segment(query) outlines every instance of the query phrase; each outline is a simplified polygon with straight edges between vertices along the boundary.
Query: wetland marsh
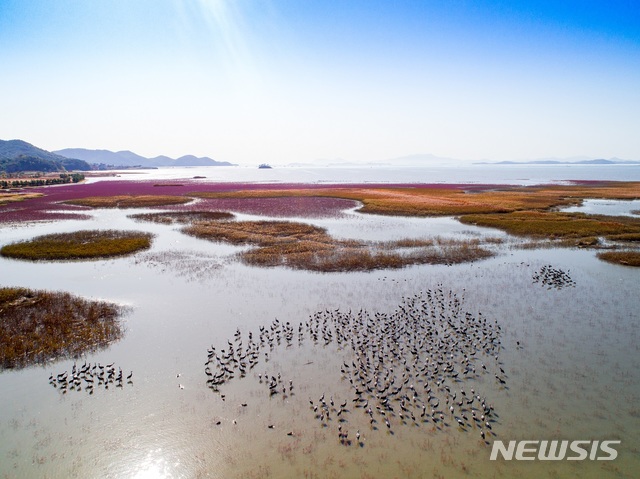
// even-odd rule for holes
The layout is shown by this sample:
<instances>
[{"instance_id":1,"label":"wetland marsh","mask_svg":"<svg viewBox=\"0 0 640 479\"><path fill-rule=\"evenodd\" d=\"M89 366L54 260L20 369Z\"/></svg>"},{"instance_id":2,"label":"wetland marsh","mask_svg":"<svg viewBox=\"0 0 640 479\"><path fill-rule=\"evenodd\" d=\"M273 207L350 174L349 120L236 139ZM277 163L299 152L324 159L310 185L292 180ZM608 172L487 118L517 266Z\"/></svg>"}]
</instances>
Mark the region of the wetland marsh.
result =
<instances>
[{"instance_id":1,"label":"wetland marsh","mask_svg":"<svg viewBox=\"0 0 640 479\"><path fill-rule=\"evenodd\" d=\"M122 337L104 349L0 374L0 473L5 477L306 477L310 478L447 477L633 477L640 468L640 339L638 269L600 261L594 249L544 243L522 249L523 239L495 229L457 222L453 217L384 216L360 213L353 198L288 199L242 200L203 198L181 206L130 204L125 208L74 206L58 203L74 196L100 196L56 186L54 203L35 197L9 206L34 204L26 219L0 225L0 247L44 235L107 229L142 232L155 238L148 249L129 256L88 261L32 262L0 257L1 286L63 291L84 298L126 306ZM468 261L321 272L282 265L257 266L242 259L263 247L292 243L291 238L333 246L389 243L395 249L444 245L449 241L480 245L492 254ZM615 461L489 461L492 440L621 440ZM133 377L127 386L64 392L50 385L49 377L111 363ZM217 241L185 233L204 222L244 224L242 230L218 232ZM289 235L264 235L264 222L288 222ZM160 188L167 197L198 190L186 180L185 186ZM109 180L86 192L112 191L115 196L125 187ZM139 194L152 194L154 186L141 185ZM248 187L265 191L264 183Z\"/></svg>"}]
</instances>

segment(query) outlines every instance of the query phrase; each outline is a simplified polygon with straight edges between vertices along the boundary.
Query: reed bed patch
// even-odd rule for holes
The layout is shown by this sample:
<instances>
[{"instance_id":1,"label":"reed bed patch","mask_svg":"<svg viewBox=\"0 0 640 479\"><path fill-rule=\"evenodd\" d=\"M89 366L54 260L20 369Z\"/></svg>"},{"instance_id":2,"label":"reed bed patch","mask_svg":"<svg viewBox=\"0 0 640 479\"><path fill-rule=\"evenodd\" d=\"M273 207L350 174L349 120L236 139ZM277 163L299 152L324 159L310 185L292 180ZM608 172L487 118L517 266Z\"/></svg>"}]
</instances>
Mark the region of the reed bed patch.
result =
<instances>
[{"instance_id":1,"label":"reed bed patch","mask_svg":"<svg viewBox=\"0 0 640 479\"><path fill-rule=\"evenodd\" d=\"M508 212L534 208L547 208L554 206L577 204L580 200L570 199L562 199L555 196L540 194L535 195L528 191L513 190L468 192L464 190L444 189L417 189L386 190L381 196L365 198L362 201L364 205L360 212L393 215L422 216L450 216L464 214L480 214Z\"/></svg>"},{"instance_id":2,"label":"reed bed patch","mask_svg":"<svg viewBox=\"0 0 640 479\"><path fill-rule=\"evenodd\" d=\"M31 240L6 245L0 251L0 255L16 259L29 260L85 260L114 257L126 255L150 248L153 235L149 233L130 231L102 230L85 230L69 233L53 234L36 237Z\"/></svg>"},{"instance_id":3,"label":"reed bed patch","mask_svg":"<svg viewBox=\"0 0 640 479\"><path fill-rule=\"evenodd\" d=\"M384 247L389 249L404 248L408 248L429 247L435 245L435 240L431 239L420 239L407 238L399 240L384 242Z\"/></svg>"},{"instance_id":4,"label":"reed bed patch","mask_svg":"<svg viewBox=\"0 0 640 479\"><path fill-rule=\"evenodd\" d=\"M486 237L482 239L485 244L491 244L498 245L503 244L505 243L505 239L500 237Z\"/></svg>"},{"instance_id":5,"label":"reed bed patch","mask_svg":"<svg viewBox=\"0 0 640 479\"><path fill-rule=\"evenodd\" d=\"M32 193L14 192L8 193L0 192L0 205L22 201L43 196L41 193Z\"/></svg>"},{"instance_id":6,"label":"reed bed patch","mask_svg":"<svg viewBox=\"0 0 640 479\"><path fill-rule=\"evenodd\" d=\"M564 240L560 243L565 246L572 247L572 246L585 247L598 247L601 243L600 238L596 236L589 236L587 237L582 237L576 240L570 240L572 239Z\"/></svg>"},{"instance_id":7,"label":"reed bed patch","mask_svg":"<svg viewBox=\"0 0 640 479\"><path fill-rule=\"evenodd\" d=\"M462 223L488 227L498 228L514 235L523 236L555 238L582 238L586 237L616 235L631 233L640 233L640 220L630 217L611 217L600 215L587 215L580 213L568 213L545 211L524 211L504 214L465 215L458 218Z\"/></svg>"},{"instance_id":8,"label":"reed bed patch","mask_svg":"<svg viewBox=\"0 0 640 479\"><path fill-rule=\"evenodd\" d=\"M353 240L338 240L328 235L324 229L303 223L276 221L253 221L231 222L197 222L182 229L185 233L201 238L216 241L222 241L239 245L251 245L256 247L238 254L241 260L247 264L264 267L283 266L298 269L322 272L366 271L378 269L394 269L416 264L450 264L481 259L491 256L491 251L482 248L478 239L463 241L458 240L408 239L389 242L361 242Z\"/></svg>"},{"instance_id":9,"label":"reed bed patch","mask_svg":"<svg viewBox=\"0 0 640 479\"><path fill-rule=\"evenodd\" d=\"M160 195L117 195L115 196L96 196L66 200L64 203L79 206L83 206L95 208L136 208L162 206L177 205L188 203L194 199L186 196Z\"/></svg>"},{"instance_id":10,"label":"reed bed patch","mask_svg":"<svg viewBox=\"0 0 640 479\"><path fill-rule=\"evenodd\" d=\"M625 234L621 234L610 235L606 238L611 241L634 242L640 242L640 233L627 233Z\"/></svg>"},{"instance_id":11,"label":"reed bed patch","mask_svg":"<svg viewBox=\"0 0 640 479\"><path fill-rule=\"evenodd\" d=\"M594 183L586 182L582 182L572 185L548 185L539 188L545 191L559 196L572 198L591 199L628 200L640 199L640 182L607 181Z\"/></svg>"},{"instance_id":12,"label":"reed bed patch","mask_svg":"<svg viewBox=\"0 0 640 479\"><path fill-rule=\"evenodd\" d=\"M622 265L629 266L640 267L640 251L634 250L626 250L624 251L613 251L599 252L597 255L599 259L612 263Z\"/></svg>"},{"instance_id":13,"label":"reed bed patch","mask_svg":"<svg viewBox=\"0 0 640 479\"><path fill-rule=\"evenodd\" d=\"M183 229L184 233L200 238L212 240L224 241L233 244L249 244L261 246L268 246L276 244L287 243L303 240L311 240L319 242L330 242L331 240L324 229L302 223L283 221L248 221L236 222L230 221L228 222L197 222Z\"/></svg>"},{"instance_id":14,"label":"reed bed patch","mask_svg":"<svg viewBox=\"0 0 640 479\"><path fill-rule=\"evenodd\" d=\"M169 212L149 213L130 215L128 216L137 221L145 221L163 224L187 224L199 221L209 221L230 220L235 217L232 213L220 211L173 211Z\"/></svg>"},{"instance_id":15,"label":"reed bed patch","mask_svg":"<svg viewBox=\"0 0 640 479\"><path fill-rule=\"evenodd\" d=\"M123 333L119 318L123 310L120 306L105 302L91 301L62 292L36 291L23 288L0 288L0 364L2 368L10 368L23 367L34 364L43 364L52 359L63 357L75 357L86 352L102 348L121 337Z\"/></svg>"},{"instance_id":16,"label":"reed bed patch","mask_svg":"<svg viewBox=\"0 0 640 479\"><path fill-rule=\"evenodd\" d=\"M516 242L511 245L510 248L515 249L523 250L546 249L550 249L558 247L558 241L544 240L536 239L538 240L534 240L522 242ZM575 244L571 244L567 243L563 245L567 247L572 246L576 246Z\"/></svg>"}]
</instances>

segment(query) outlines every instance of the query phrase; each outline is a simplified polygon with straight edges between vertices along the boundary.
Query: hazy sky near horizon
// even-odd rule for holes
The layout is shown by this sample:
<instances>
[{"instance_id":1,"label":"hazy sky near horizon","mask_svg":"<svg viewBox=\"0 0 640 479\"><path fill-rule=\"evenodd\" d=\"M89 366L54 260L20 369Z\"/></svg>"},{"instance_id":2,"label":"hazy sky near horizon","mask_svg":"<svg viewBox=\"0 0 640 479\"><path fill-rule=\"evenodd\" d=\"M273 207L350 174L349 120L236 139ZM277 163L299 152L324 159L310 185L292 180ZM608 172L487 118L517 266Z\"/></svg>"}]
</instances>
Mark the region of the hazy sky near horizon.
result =
<instances>
[{"instance_id":1,"label":"hazy sky near horizon","mask_svg":"<svg viewBox=\"0 0 640 479\"><path fill-rule=\"evenodd\" d=\"M640 7L632 0L577 1L283 0L1 0L0 11L0 139L22 139L49 150L71 147L133 151L145 156L195 154L240 164L310 162L319 159L371 162L420 153L471 160L522 160L535 158L583 156L640 160Z\"/></svg>"}]
</instances>

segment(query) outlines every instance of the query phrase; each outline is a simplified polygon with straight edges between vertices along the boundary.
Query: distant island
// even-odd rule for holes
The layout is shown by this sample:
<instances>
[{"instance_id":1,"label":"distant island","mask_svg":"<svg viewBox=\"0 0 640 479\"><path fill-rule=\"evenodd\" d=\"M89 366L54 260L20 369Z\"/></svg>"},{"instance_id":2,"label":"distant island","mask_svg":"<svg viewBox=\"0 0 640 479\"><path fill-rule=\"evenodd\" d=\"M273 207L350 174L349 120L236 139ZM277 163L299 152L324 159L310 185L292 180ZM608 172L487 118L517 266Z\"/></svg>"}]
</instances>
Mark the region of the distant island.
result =
<instances>
[{"instance_id":1,"label":"distant island","mask_svg":"<svg viewBox=\"0 0 640 479\"><path fill-rule=\"evenodd\" d=\"M623 160L616 158L610 159L589 159L570 161L572 160L548 159L544 159L524 161L510 161L488 162L478 162L473 164L490 165L640 165L640 161L628 160Z\"/></svg>"},{"instance_id":2,"label":"distant island","mask_svg":"<svg viewBox=\"0 0 640 479\"><path fill-rule=\"evenodd\" d=\"M259 169L270 169L273 167L266 163L263 163L258 166Z\"/></svg>"}]
</instances>

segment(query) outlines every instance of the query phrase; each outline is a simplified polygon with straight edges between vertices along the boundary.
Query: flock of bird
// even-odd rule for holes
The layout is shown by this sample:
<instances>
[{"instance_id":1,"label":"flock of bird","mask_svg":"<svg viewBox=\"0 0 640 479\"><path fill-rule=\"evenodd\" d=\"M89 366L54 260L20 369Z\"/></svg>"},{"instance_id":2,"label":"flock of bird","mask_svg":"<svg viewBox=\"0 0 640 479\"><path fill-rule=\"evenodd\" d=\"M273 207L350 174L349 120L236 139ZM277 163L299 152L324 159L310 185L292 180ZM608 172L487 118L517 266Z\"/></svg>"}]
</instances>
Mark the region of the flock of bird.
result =
<instances>
[{"instance_id":1,"label":"flock of bird","mask_svg":"<svg viewBox=\"0 0 640 479\"><path fill-rule=\"evenodd\" d=\"M315 419L325 428L337 422L338 440L342 445L352 445L347 426L351 415L361 412L373 431L381 429L393 434L396 427L427 425L436 430L452 426L462 431L476 430L482 441L494 434L492 425L498 416L485 396L473 387L506 388L507 378L499 358L501 346L501 326L480 314L474 315L463 310L462 301L456 294L439 287L407 298L391 313L370 313L362 309L357 312L326 309L318 312L296 325L274 319L269 326L260 326L257 337L250 331L246 342L239 327L223 349L209 348L205 365L206 385L215 391L236 377L243 378L262 361L268 362L282 347L302 346L309 340L316 347L336 346L345 355L340 368L341 380L349 382L351 398L339 401L332 393L309 399L309 407ZM92 395L96 387L122 387L126 384L133 384L133 371L125 376L122 369L113 364L85 363L81 367L74 363L70 372L49 375L49 383L63 394L69 391L85 391ZM258 381L266 387L270 397L280 395L284 398L295 395L293 379L283 379L281 373L265 373L256 374ZM534 282L557 288L576 285L567 272L545 265L533 277ZM363 447L364 439L359 428L355 435L355 443ZM489 376L489 380L478 381L482 376Z\"/></svg>"},{"instance_id":2,"label":"flock of bird","mask_svg":"<svg viewBox=\"0 0 640 479\"><path fill-rule=\"evenodd\" d=\"M483 441L492 434L497 415L486 397L475 389L481 386L493 389L506 388L507 378L499 358L501 346L501 326L480 314L476 315L463 311L461 300L455 293L438 288L404 299L393 313L342 312L338 309L319 311L297 325L275 319L268 327L260 327L257 338L250 331L246 343L239 328L223 349L210 348L205 366L208 386L215 391L236 377L243 378L263 360L267 362L284 347L303 346L309 340L316 347L334 346L345 355L339 370L343 381L348 381L351 398L339 400L337 394L323 394L316 398L309 398L309 407L315 419L325 428L337 423L338 440L343 445L353 445L346 427L354 414L363 414L372 431L382 430L393 434L396 427L405 426L428 426L439 431L452 426L462 431L475 431ZM268 388L268 396L280 395L284 398L294 394L294 380L283 379L280 373L269 374L257 373L257 381ZM364 446L364 438L359 428L354 437L356 445ZM366 424L362 419L354 419L353 423Z\"/></svg>"},{"instance_id":3,"label":"flock of bird","mask_svg":"<svg viewBox=\"0 0 640 479\"><path fill-rule=\"evenodd\" d=\"M541 283L541 285L546 286L550 289L554 288L559 289L566 287L574 287L576 284L569 274L569 273L561 269L554 268L550 265L544 265L532 277L534 283Z\"/></svg>"},{"instance_id":4,"label":"flock of bird","mask_svg":"<svg viewBox=\"0 0 640 479\"><path fill-rule=\"evenodd\" d=\"M269 326L260 326L257 336L249 332L246 342L239 328L223 349L209 348L205 365L206 385L215 391L236 377L243 378L262 361L266 363L284 347L303 346L309 340L316 348L333 346L344 355L340 370L341 380L349 383L351 398L339 400L337 394L323 394L316 399L309 397L309 410L324 429L336 424L340 444L353 445L347 427L352 415L362 413L372 431L385 430L392 434L395 428L403 426L429 426L437 431L452 426L464 431L476 430L482 441L494 434L492 425L497 417L492 405L475 387L505 388L507 379L499 358L501 346L501 327L494 321L489 321L480 312L476 315L463 311L461 300L455 293L438 288L404 299L393 313L370 313L364 310L342 312L338 309L318 311L296 326L274 319ZM115 364L85 363L79 367L75 362L70 371L50 375L48 382L62 393L85 390L90 395L97 388L122 387L133 384L133 371L126 375ZM270 374L266 372L253 375L267 388L270 397L280 395L285 398L295 395L293 379L283 379L281 372ZM571 281L566 273L544 266L538 276L554 281ZM355 444L364 446L364 438L359 428L355 435ZM487 375L489 380L476 381ZM367 424L361 419L353 422Z\"/></svg>"},{"instance_id":5,"label":"flock of bird","mask_svg":"<svg viewBox=\"0 0 640 479\"><path fill-rule=\"evenodd\" d=\"M133 371L125 376L120 366L116 371L115 363L104 365L97 363L84 363L81 367L74 363L70 373L66 370L59 374L51 373L48 383L65 395L69 391L82 391L83 389L91 395L94 393L94 388L98 387L107 389L111 386L120 388L124 387L125 382L129 385L133 385Z\"/></svg>"},{"instance_id":6,"label":"flock of bird","mask_svg":"<svg viewBox=\"0 0 640 479\"><path fill-rule=\"evenodd\" d=\"M243 378L262 361L266 363L284 347L303 346L309 341L316 347L335 347L344 357L339 369L342 381L348 382L351 397L338 401L338 394L322 394L318 399L309 397L309 407L314 417L324 429L336 423L339 443L345 445L364 445L364 438L359 428L352 440L347 429L353 414L364 414L363 418L354 420L355 424L368 424L372 431L385 430L392 434L397 426L428 426L435 430L453 426L462 431L476 430L482 441L494 434L492 425L497 417L492 405L475 387L505 388L507 379L499 358L501 346L501 327L494 321L489 321L480 312L476 315L463 311L461 300L455 293L438 288L404 299L393 313L370 313L364 310L342 312L338 309L318 311L296 326L274 319L269 326L261 326L257 335L249 332L246 341L239 328L223 349L209 348L205 365L206 385L215 391L236 377ZM122 387L133 384L133 371L126 375L115 364L85 363L79 367L75 362L70 371L50 375L48 382L62 393L85 390L90 395L97 388ZM286 398L295 395L293 379L284 379L281 373L265 373L253 374L267 389L270 397L278 395ZM544 266L539 276L557 281L570 281L563 272ZM479 381L484 375L490 378Z\"/></svg>"}]
</instances>

